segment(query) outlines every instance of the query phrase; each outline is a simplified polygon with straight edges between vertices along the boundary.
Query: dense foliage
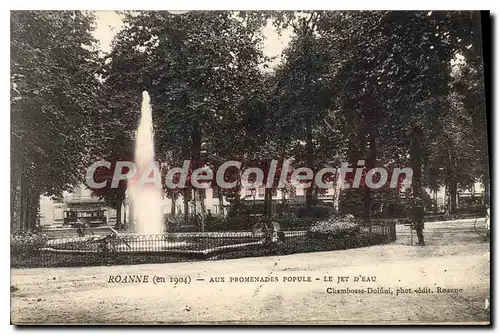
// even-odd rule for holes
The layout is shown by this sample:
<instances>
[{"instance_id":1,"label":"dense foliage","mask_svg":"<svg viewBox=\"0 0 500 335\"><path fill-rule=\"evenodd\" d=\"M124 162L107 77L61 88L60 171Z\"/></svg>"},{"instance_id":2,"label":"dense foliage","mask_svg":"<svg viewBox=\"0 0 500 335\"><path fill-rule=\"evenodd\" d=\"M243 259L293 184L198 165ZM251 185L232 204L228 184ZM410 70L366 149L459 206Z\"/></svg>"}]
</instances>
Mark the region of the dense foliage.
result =
<instances>
[{"instance_id":1,"label":"dense foliage","mask_svg":"<svg viewBox=\"0 0 500 335\"><path fill-rule=\"evenodd\" d=\"M358 160L364 160L366 167L419 166L417 188L446 186L451 196L451 211L456 210L456 195L459 189L468 188L476 181L488 181L483 71L479 12L328 12L324 11L266 12L193 11L180 16L165 12L123 12L123 27L116 36L110 53L99 57L92 34L95 18L88 12L11 12L11 87L13 220L25 228L34 226L39 195L59 196L82 179L82 168L97 157L112 160L131 158L142 90L147 90L152 98L157 158L171 166L181 166L184 159L192 159L192 169L205 165L215 168L229 159L243 162L242 168L255 165L266 169L271 159L293 158L294 164L317 169L347 161L356 166ZM403 194L377 192L363 188L350 192L335 192L342 202L358 204L354 214L369 219L375 203L398 204ZM293 37L283 52L282 61L272 69L263 53L263 27L272 23L278 30L291 29ZM183 195L186 219L189 214L189 203L203 200L201 192L188 189L181 191L164 190L174 200ZM125 196L126 183L118 189L105 189L95 193L120 209ZM242 206L238 187L218 193L228 198L236 214ZM309 208L315 204L320 189L307 189L304 205ZM268 215L273 190L268 189L265 196L264 212Z\"/></svg>"}]
</instances>

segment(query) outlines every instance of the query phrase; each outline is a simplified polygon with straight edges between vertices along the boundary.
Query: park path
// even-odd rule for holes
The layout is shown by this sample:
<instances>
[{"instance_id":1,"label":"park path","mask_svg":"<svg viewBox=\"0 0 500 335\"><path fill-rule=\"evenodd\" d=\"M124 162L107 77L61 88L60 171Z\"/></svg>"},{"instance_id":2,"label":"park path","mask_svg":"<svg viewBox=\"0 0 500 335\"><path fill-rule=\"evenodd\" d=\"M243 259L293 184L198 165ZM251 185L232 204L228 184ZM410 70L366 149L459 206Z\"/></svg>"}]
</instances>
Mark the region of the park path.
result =
<instances>
[{"instance_id":1,"label":"park path","mask_svg":"<svg viewBox=\"0 0 500 335\"><path fill-rule=\"evenodd\" d=\"M327 252L203 262L99 267L34 269L13 269L11 283L16 289L11 296L11 319L14 324L35 323L132 323L136 324L189 323L243 323L262 322L271 324L342 323L489 322L489 277L490 259L489 246L470 230L471 221L426 226L427 245L423 247L410 246L404 229L399 230L397 244ZM153 283L109 283L109 276L146 275L153 276L191 278L191 284ZM384 287L392 289L394 294L328 294L327 288L347 288L355 289ZM278 277L278 282L227 282L230 277L267 277ZM415 289L430 288L434 293L422 294L410 293L395 295L397 289ZM282 282L284 278L311 277L311 282ZM436 293L437 287L461 289L460 293ZM377 279L369 282L352 282L352 278L360 275ZM211 277L225 277L225 283L209 283ZM338 276L350 277L350 282L337 284ZM332 277L333 282L324 282L325 277Z\"/></svg>"}]
</instances>

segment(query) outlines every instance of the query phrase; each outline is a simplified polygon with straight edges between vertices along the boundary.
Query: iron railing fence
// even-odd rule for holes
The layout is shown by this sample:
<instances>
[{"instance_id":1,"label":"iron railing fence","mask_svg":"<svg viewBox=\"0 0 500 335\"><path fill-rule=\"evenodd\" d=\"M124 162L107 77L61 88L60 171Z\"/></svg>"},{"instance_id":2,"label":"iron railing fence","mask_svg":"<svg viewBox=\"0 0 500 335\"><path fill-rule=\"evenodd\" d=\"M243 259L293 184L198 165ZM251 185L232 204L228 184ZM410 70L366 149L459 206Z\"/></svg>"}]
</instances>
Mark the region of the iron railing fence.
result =
<instances>
[{"instance_id":1,"label":"iron railing fence","mask_svg":"<svg viewBox=\"0 0 500 335\"><path fill-rule=\"evenodd\" d=\"M396 239L395 222L386 222L362 226L355 232L337 235L312 233L305 227L299 230L285 231L281 235L275 232L251 231L226 232L171 233L156 235L140 235L127 233L73 237L49 238L43 236L25 239L21 238L11 239L11 267L37 267L82 266L124 264L179 262L200 259L233 258L279 254L286 254L351 248L375 244L390 243Z\"/></svg>"}]
</instances>

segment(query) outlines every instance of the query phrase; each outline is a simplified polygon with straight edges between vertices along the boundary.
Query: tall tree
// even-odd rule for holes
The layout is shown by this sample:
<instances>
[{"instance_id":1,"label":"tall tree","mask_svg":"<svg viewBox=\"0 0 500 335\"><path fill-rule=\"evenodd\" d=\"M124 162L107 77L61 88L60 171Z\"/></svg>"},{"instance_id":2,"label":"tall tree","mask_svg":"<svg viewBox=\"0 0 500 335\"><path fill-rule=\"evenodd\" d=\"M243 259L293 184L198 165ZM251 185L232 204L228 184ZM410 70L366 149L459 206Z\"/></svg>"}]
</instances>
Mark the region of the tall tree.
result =
<instances>
[{"instance_id":1,"label":"tall tree","mask_svg":"<svg viewBox=\"0 0 500 335\"><path fill-rule=\"evenodd\" d=\"M191 160L191 171L207 163L201 153L203 142L218 149L211 154L225 159L238 158L241 151L233 148L245 138L238 132L242 121L244 99L255 92L255 83L260 81L260 72L258 66L263 58L262 52L258 46L261 40L260 28L263 21L252 15L237 15L233 12L207 12L195 11L180 15L159 11L125 13L124 28L117 35L110 58L111 71L106 81L111 93L127 90L127 94L140 96L140 91L148 90L152 98L157 158L179 167L186 158ZM187 218L192 189L188 186L183 193L185 212ZM201 201L203 192L195 190L193 201ZM134 69L131 74L123 74L124 67ZM130 101L125 100L115 106L128 107L122 106ZM127 114L116 118L126 120ZM218 159L211 164L220 164Z\"/></svg>"},{"instance_id":2,"label":"tall tree","mask_svg":"<svg viewBox=\"0 0 500 335\"><path fill-rule=\"evenodd\" d=\"M97 77L99 67L97 46L92 34L94 26L94 17L89 13L77 11L11 11L11 20L11 190L13 194L11 208L11 217L13 225L22 229L35 227L40 195L61 197L63 191L70 190L83 180L83 171L91 161L91 156L102 128L96 121L99 117L99 107L95 98L99 83Z\"/></svg>"}]
</instances>

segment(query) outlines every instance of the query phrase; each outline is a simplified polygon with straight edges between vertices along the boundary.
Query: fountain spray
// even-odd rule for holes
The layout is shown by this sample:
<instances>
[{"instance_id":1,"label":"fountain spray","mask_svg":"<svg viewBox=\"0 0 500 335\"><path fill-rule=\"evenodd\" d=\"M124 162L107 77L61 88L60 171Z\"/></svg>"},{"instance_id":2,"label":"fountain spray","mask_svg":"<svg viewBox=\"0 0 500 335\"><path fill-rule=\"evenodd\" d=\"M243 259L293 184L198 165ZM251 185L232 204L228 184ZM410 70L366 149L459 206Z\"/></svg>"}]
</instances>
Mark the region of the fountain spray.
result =
<instances>
[{"instance_id":1,"label":"fountain spray","mask_svg":"<svg viewBox=\"0 0 500 335\"><path fill-rule=\"evenodd\" d=\"M134 217L136 232L140 234L162 234L164 231L162 201L162 190L151 183L142 184L137 182L139 177L136 177L134 181L129 184L128 192L134 209ZM152 112L150 102L150 98L148 92L144 90L141 111L141 116L139 126L136 134L135 153L134 157L137 171L136 176L142 176L147 169L153 164L155 164L154 143L154 135L152 119Z\"/></svg>"}]
</instances>

